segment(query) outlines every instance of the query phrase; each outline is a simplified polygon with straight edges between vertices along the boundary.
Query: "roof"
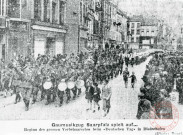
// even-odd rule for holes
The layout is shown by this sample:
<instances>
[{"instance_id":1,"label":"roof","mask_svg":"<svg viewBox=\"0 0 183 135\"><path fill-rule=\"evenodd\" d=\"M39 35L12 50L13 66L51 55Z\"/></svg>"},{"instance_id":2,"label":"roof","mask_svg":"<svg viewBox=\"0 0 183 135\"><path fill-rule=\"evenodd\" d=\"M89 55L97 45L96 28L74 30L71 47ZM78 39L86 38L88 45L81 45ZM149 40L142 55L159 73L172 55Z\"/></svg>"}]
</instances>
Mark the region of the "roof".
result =
<instances>
[{"instance_id":1,"label":"roof","mask_svg":"<svg viewBox=\"0 0 183 135\"><path fill-rule=\"evenodd\" d=\"M142 23L141 25L144 26L154 26L158 25L158 20L154 18L145 18Z\"/></svg>"},{"instance_id":2,"label":"roof","mask_svg":"<svg viewBox=\"0 0 183 135\"><path fill-rule=\"evenodd\" d=\"M142 15L135 15L129 18L130 23L131 22L143 22L143 18L144 19Z\"/></svg>"},{"instance_id":3,"label":"roof","mask_svg":"<svg viewBox=\"0 0 183 135\"><path fill-rule=\"evenodd\" d=\"M117 10L117 14L121 15L122 16L123 16L128 19L128 18L127 14L123 11L119 9Z\"/></svg>"}]
</instances>

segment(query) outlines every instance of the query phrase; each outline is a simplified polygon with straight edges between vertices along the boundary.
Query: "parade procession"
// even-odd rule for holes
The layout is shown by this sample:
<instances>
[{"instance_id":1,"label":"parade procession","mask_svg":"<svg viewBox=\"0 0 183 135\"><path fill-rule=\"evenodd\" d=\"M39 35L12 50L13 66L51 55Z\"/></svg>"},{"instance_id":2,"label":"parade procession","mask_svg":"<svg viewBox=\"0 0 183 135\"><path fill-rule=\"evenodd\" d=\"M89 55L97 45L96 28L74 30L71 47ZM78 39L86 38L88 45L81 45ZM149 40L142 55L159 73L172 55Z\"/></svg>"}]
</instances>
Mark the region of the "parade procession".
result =
<instances>
[{"instance_id":1,"label":"parade procession","mask_svg":"<svg viewBox=\"0 0 183 135\"><path fill-rule=\"evenodd\" d=\"M173 119L177 116L183 120L183 2L148 0L107 0L0 0L0 114L0 120L70 120L74 119L79 120L101 119L114 120L134 119L138 121L142 119ZM174 112L177 108L179 115Z\"/></svg>"},{"instance_id":2,"label":"parade procession","mask_svg":"<svg viewBox=\"0 0 183 135\"><path fill-rule=\"evenodd\" d=\"M44 55L39 55L37 59L35 60L30 57L25 57L20 56L13 60L1 69L1 91L3 91L4 97L11 96L16 93L15 101L15 105L22 100L25 104L25 110L28 111L29 109L29 104L34 104L38 101L38 95L41 101L45 99L46 101L45 106L56 101L54 100L59 100L59 106L62 106L63 102L69 103L70 100L75 100L79 95L80 97L81 92L85 92L86 98L90 105L94 100L97 104L101 99L100 95L101 91L97 86L104 83L107 85L110 80L125 72L123 72L123 64L125 63L127 67L129 63L131 65L137 64L143 62L144 57L139 58L136 55L135 59L129 54L124 57L123 50L121 49L107 49L109 50L97 51L92 52L89 54L83 54L82 52L76 56L72 53L70 56L64 55L58 55L52 58L48 56ZM30 98L32 102L30 103ZM37 94L40 93L40 95Z\"/></svg>"}]
</instances>

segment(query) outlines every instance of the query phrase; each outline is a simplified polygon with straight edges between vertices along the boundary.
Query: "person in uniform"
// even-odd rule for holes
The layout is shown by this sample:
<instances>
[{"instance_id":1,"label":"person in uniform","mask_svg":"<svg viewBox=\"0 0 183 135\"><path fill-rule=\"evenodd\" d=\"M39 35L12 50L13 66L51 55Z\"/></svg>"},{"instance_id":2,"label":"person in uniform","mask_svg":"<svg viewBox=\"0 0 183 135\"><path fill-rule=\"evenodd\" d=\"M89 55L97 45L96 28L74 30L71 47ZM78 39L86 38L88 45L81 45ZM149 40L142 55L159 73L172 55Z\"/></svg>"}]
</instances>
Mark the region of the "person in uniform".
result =
<instances>
[{"instance_id":1,"label":"person in uniform","mask_svg":"<svg viewBox=\"0 0 183 135\"><path fill-rule=\"evenodd\" d=\"M127 55L125 58L125 63L128 68L129 61L129 57Z\"/></svg>"},{"instance_id":2,"label":"person in uniform","mask_svg":"<svg viewBox=\"0 0 183 135\"><path fill-rule=\"evenodd\" d=\"M67 86L66 92L66 96L67 98L66 103L70 103L69 102L71 98L71 91ZM66 82L69 82L70 78L71 80L72 75L71 74L71 70L69 66L65 67L67 68L67 77Z\"/></svg>"},{"instance_id":3,"label":"person in uniform","mask_svg":"<svg viewBox=\"0 0 183 135\"><path fill-rule=\"evenodd\" d=\"M135 62L134 57L132 55L131 62L132 68Z\"/></svg>"},{"instance_id":4,"label":"person in uniform","mask_svg":"<svg viewBox=\"0 0 183 135\"><path fill-rule=\"evenodd\" d=\"M57 94L59 99L59 107L61 107L63 103L64 97L64 91L58 90ZM62 78L61 82L66 83L64 78L63 80Z\"/></svg>"},{"instance_id":5,"label":"person in uniform","mask_svg":"<svg viewBox=\"0 0 183 135\"><path fill-rule=\"evenodd\" d=\"M52 85L51 88L47 89L46 92L47 100L45 104L46 105L50 104L50 103L55 101L56 97L56 91L55 86L56 80L54 75L55 74L51 72L51 69L48 69L48 74L47 75L46 82L51 82Z\"/></svg>"},{"instance_id":6,"label":"person in uniform","mask_svg":"<svg viewBox=\"0 0 183 135\"><path fill-rule=\"evenodd\" d=\"M120 74L122 74L123 70L123 66L124 62L122 54L121 54L119 58L119 62L120 66L119 64L120 70Z\"/></svg>"},{"instance_id":7,"label":"person in uniform","mask_svg":"<svg viewBox=\"0 0 183 135\"><path fill-rule=\"evenodd\" d=\"M16 68L18 68L20 71L21 69L20 68L21 67L17 65L19 64L13 63L9 63L8 66L11 71L12 69L12 86L14 89L15 95L16 93L15 102L14 103L16 104L21 101L21 96L19 87L21 83L22 75L23 74L19 74L19 71L18 73Z\"/></svg>"},{"instance_id":8,"label":"person in uniform","mask_svg":"<svg viewBox=\"0 0 183 135\"><path fill-rule=\"evenodd\" d=\"M123 79L125 83L125 87L126 89L128 85L128 81L129 73L128 68L126 67L124 72L123 73Z\"/></svg>"},{"instance_id":9,"label":"person in uniform","mask_svg":"<svg viewBox=\"0 0 183 135\"><path fill-rule=\"evenodd\" d=\"M47 68L46 64L44 64L40 67L41 71L41 83L42 81L41 86L41 101L45 98L46 92L46 91L43 86L46 81L48 74L47 76L48 72L48 68L47 70L48 66Z\"/></svg>"},{"instance_id":10,"label":"person in uniform","mask_svg":"<svg viewBox=\"0 0 183 135\"><path fill-rule=\"evenodd\" d=\"M34 69L33 74L33 94L32 92L33 96L32 104L34 104L36 102L37 98L37 97L39 90L41 90L42 79L41 78L41 73L40 69L36 66Z\"/></svg>"},{"instance_id":11,"label":"person in uniform","mask_svg":"<svg viewBox=\"0 0 183 135\"><path fill-rule=\"evenodd\" d=\"M21 83L19 87L21 94L22 95L25 106L25 111L28 111L29 109L29 105L32 92L32 82L31 84L32 80L32 73L30 65L30 64L29 62L25 68L24 66L23 72L19 71L20 75L21 73L22 75Z\"/></svg>"}]
</instances>

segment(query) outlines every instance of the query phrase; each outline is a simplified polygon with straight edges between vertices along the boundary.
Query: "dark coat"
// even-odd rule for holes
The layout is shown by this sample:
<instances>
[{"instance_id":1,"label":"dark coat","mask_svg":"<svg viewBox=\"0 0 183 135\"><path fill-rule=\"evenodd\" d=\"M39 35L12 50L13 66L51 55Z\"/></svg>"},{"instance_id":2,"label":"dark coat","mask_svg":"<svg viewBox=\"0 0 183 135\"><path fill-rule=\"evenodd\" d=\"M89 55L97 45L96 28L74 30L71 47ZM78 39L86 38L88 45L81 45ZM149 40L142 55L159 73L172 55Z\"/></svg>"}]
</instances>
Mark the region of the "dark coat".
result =
<instances>
[{"instance_id":1,"label":"dark coat","mask_svg":"<svg viewBox=\"0 0 183 135\"><path fill-rule=\"evenodd\" d=\"M88 87L86 87L86 94L85 98L91 100L93 99L94 91L94 87L90 86Z\"/></svg>"},{"instance_id":2,"label":"dark coat","mask_svg":"<svg viewBox=\"0 0 183 135\"><path fill-rule=\"evenodd\" d=\"M94 91L93 99L95 102L99 102L101 100L100 96L101 92L100 88L97 87Z\"/></svg>"}]
</instances>

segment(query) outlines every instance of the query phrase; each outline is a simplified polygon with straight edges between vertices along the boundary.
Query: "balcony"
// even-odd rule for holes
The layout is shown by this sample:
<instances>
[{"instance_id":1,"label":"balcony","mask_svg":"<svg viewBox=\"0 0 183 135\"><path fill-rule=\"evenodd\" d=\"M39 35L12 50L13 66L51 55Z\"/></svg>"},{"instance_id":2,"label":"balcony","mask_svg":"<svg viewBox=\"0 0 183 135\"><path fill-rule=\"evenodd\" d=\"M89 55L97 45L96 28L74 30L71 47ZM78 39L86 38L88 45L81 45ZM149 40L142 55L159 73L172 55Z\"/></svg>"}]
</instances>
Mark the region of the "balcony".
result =
<instances>
[{"instance_id":1,"label":"balcony","mask_svg":"<svg viewBox=\"0 0 183 135\"><path fill-rule=\"evenodd\" d=\"M56 19L53 23L40 21L38 18L38 20L34 20L33 18L32 23L32 25L37 25L42 26L46 27L44 26L48 27L62 29L67 29L67 26L63 24L56 24L57 20Z\"/></svg>"}]
</instances>

